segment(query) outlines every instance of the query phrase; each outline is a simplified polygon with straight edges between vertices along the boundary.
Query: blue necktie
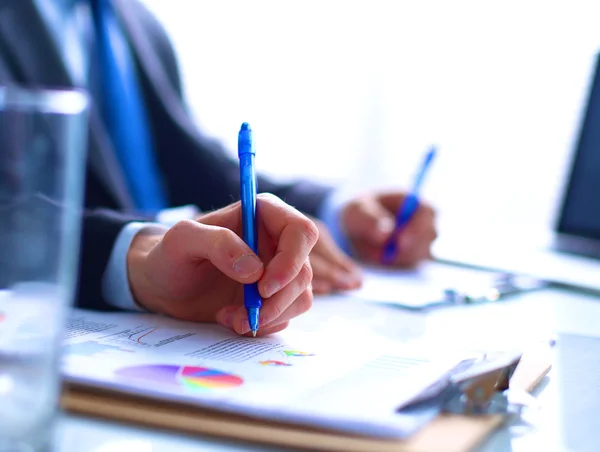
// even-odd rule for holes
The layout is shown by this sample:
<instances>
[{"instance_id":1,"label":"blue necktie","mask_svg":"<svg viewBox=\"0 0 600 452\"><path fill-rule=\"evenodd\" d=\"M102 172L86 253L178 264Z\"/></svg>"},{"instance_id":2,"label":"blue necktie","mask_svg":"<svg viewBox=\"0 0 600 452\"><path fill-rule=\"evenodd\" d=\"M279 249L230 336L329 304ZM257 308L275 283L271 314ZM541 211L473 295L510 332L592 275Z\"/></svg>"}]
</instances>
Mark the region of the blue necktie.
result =
<instances>
[{"instance_id":1,"label":"blue necktie","mask_svg":"<svg viewBox=\"0 0 600 452\"><path fill-rule=\"evenodd\" d=\"M139 211L148 214L153 214L168 206L161 182L160 173L156 163L144 104L141 96L132 55L111 4L109 0L91 0L95 29L95 38L99 70L98 75L100 102L100 108L136 206Z\"/></svg>"}]
</instances>

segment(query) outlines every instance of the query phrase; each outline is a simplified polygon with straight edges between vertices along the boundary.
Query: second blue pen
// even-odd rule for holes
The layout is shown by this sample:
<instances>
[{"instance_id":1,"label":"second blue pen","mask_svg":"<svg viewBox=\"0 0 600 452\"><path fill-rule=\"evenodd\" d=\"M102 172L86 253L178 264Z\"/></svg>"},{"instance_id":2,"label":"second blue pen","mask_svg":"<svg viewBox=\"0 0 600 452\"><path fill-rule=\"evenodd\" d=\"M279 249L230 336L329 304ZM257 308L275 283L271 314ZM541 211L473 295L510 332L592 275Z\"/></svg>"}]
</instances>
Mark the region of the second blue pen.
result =
<instances>
[{"instance_id":1,"label":"second blue pen","mask_svg":"<svg viewBox=\"0 0 600 452\"><path fill-rule=\"evenodd\" d=\"M243 238L247 245L258 255L258 244L256 210L257 185L254 164L255 151L253 146L252 131L248 123L243 123L238 134L238 153L240 169L240 188L242 212L242 218ZM262 306L262 300L258 291L257 283L253 283L244 285L244 305L248 314L248 320L251 331L255 337L259 326L260 309Z\"/></svg>"},{"instance_id":2,"label":"second blue pen","mask_svg":"<svg viewBox=\"0 0 600 452\"><path fill-rule=\"evenodd\" d=\"M400 206L396 215L396 221L394 231L384 245L381 258L382 264L389 264L393 263L398 252L398 238L400 234L416 212L419 206L419 195L420 189L437 151L437 147L433 146L427 151L415 179L411 192L407 194L404 200Z\"/></svg>"}]
</instances>

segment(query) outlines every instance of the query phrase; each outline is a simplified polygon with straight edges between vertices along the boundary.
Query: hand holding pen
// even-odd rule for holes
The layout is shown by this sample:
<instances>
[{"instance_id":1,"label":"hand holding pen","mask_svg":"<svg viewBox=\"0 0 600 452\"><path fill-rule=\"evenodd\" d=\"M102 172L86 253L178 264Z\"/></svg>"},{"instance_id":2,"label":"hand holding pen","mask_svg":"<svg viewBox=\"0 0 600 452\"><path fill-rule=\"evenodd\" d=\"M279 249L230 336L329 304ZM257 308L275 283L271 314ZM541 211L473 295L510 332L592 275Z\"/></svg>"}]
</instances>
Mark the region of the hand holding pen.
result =
<instances>
[{"instance_id":1,"label":"hand holding pen","mask_svg":"<svg viewBox=\"0 0 600 452\"><path fill-rule=\"evenodd\" d=\"M241 155L251 153L252 159L243 156L241 166L248 166L253 170L243 169L242 201L202 215L194 220L180 221L168 230L161 228L145 228L136 234L128 250L126 262L130 288L135 302L147 310L183 320L199 322L215 322L241 335L268 335L285 329L291 319L307 311L312 305L312 271L308 261L310 253L318 238L318 231L312 221L276 196L268 194L256 195L256 182L253 166L254 151L248 136L242 137ZM243 287L249 287L251 298L245 297ZM245 124L242 136L250 131Z\"/></svg>"},{"instance_id":2,"label":"hand holding pen","mask_svg":"<svg viewBox=\"0 0 600 452\"><path fill-rule=\"evenodd\" d=\"M381 257L381 263L385 265L390 265L395 262L399 252L399 237L415 214L420 205L419 195L421 187L435 157L436 153L436 148L432 146L426 154L421 166L416 176L411 192L407 194L398 209L396 216L394 230L384 245Z\"/></svg>"},{"instance_id":3,"label":"hand holding pen","mask_svg":"<svg viewBox=\"0 0 600 452\"><path fill-rule=\"evenodd\" d=\"M315 225L306 217L295 211L294 215L284 215L279 218L274 218L267 209L268 202L277 205L282 213L293 208L272 195L262 195L264 199L260 207L257 204L257 184L255 166L255 151L252 131L248 123L243 123L238 134L238 152L240 172L241 224L243 241L267 265L262 278L244 284L243 301L247 316L247 323L251 333L254 337L263 326L281 325L309 309L312 303L312 294L310 287L312 272L308 259L308 255L318 239L318 231Z\"/></svg>"},{"instance_id":4,"label":"hand holding pen","mask_svg":"<svg viewBox=\"0 0 600 452\"><path fill-rule=\"evenodd\" d=\"M435 210L420 198L421 187L433 160L436 150L429 149L417 174L412 189L409 193L398 191L383 191L364 194L347 202L340 211L340 228L347 240L342 247L360 261L402 267L411 267L431 257L431 245L437 236L435 224Z\"/></svg>"},{"instance_id":5,"label":"hand holding pen","mask_svg":"<svg viewBox=\"0 0 600 452\"><path fill-rule=\"evenodd\" d=\"M251 335L251 330L244 302L243 285L258 285L258 293L261 298L260 320L257 336L271 334L285 329L289 321L309 309L312 303L311 280L312 274L307 262L309 254L317 238L317 231L309 219L277 197L262 193L256 199L259 215L255 224L259 239L258 256L243 240L241 203L236 203L202 215L194 221L185 219L166 231L162 228L145 229L137 234L131 243L126 260L130 286L135 301L146 310L193 322L216 322L240 335Z\"/></svg>"}]
</instances>

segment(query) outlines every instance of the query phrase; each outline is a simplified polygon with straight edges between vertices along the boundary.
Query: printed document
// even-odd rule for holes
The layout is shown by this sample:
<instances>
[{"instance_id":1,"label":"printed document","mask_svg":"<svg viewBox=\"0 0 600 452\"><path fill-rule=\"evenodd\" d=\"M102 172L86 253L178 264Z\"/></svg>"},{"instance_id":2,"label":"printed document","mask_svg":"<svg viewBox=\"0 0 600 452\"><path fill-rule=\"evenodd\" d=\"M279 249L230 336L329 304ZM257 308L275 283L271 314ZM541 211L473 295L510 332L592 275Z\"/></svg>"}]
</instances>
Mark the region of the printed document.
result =
<instances>
[{"instance_id":1,"label":"printed document","mask_svg":"<svg viewBox=\"0 0 600 452\"><path fill-rule=\"evenodd\" d=\"M334 328L306 331L291 326L283 332L263 338L241 337L219 325L190 323L145 313L100 313L75 310L69 321L64 342L62 368L67 381L145 396L263 418L379 436L405 437L412 433L424 423L396 415L396 411L433 383L448 373L464 356L439 356L388 340L363 330L356 334L351 324L340 324Z\"/></svg>"}]
</instances>

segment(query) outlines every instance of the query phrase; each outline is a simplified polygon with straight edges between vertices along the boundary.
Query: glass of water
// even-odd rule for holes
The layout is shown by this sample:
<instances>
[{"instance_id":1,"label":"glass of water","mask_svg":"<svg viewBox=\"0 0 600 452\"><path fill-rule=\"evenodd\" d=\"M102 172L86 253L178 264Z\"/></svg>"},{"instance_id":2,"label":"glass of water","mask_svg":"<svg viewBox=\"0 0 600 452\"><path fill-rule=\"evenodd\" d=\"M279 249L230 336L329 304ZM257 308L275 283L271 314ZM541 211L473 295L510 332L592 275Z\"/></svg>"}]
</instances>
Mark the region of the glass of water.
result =
<instances>
[{"instance_id":1,"label":"glass of water","mask_svg":"<svg viewBox=\"0 0 600 452\"><path fill-rule=\"evenodd\" d=\"M0 87L0 452L34 452L50 450L60 391L59 354L65 318L72 303L76 284L86 152L88 99L85 93L73 90L37 90L14 87Z\"/></svg>"}]
</instances>

